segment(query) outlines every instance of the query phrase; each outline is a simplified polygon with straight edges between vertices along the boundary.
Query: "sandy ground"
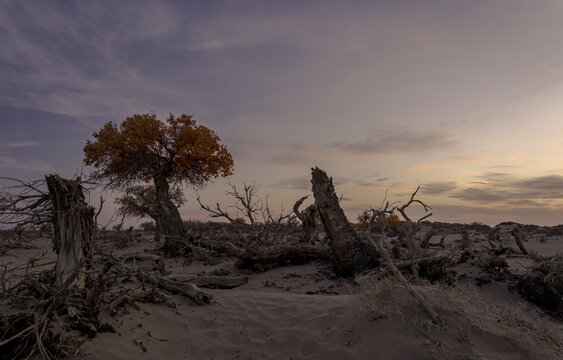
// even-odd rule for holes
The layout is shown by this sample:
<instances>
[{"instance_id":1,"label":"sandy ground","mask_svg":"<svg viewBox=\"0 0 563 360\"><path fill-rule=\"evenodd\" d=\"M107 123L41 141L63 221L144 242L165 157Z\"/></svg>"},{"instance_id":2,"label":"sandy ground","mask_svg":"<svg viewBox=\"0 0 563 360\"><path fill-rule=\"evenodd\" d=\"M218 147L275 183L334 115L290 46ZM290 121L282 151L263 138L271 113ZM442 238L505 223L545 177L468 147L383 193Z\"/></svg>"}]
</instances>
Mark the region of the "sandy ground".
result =
<instances>
[{"instance_id":1,"label":"sandy ground","mask_svg":"<svg viewBox=\"0 0 563 360\"><path fill-rule=\"evenodd\" d=\"M201 274L219 269L231 276L248 276L248 283L234 289L204 289L216 298L213 305L199 306L182 296L170 295L175 306L137 302L138 309L128 306L126 312L111 317L108 311L101 311L102 319L113 325L117 333L102 333L82 345L82 359L352 359L563 359L563 324L546 315L535 306L523 300L517 293L509 291L509 280L493 281L477 286L475 280L481 271L470 261L455 269L461 277L454 287L427 284L418 288L429 300L448 325L444 330L434 326L416 302L398 284L391 281L374 283L367 279L336 279L328 263L314 263L281 267L261 273L253 273L235 268L233 259L225 258L220 264L209 266L197 262L187 265L183 258L166 259L166 269L175 274ZM49 251L49 241L39 239L28 242L29 249L11 248L1 257L1 263L17 269L10 274L9 281L15 281L24 271L29 258L45 255L33 263L48 263L55 260L55 254ZM529 237L525 243L528 249L542 256L550 256L563 251L563 236ZM524 274L534 263L529 257L518 256L505 256L511 272ZM154 245L146 237L125 249L112 249L115 255L134 254ZM450 233L443 240L453 244L462 240L460 234ZM476 240L473 246L488 246ZM54 267L50 263L42 268Z\"/></svg>"}]
</instances>

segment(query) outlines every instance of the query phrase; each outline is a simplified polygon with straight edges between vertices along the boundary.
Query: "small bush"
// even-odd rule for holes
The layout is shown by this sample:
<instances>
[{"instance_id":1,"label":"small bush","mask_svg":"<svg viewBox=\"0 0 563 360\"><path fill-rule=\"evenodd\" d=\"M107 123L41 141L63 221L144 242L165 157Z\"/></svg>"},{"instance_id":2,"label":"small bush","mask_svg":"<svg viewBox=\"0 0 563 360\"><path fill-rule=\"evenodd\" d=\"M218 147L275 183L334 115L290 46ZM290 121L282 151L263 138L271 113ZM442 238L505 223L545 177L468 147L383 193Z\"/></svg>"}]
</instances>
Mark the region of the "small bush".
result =
<instances>
[{"instance_id":1,"label":"small bush","mask_svg":"<svg viewBox=\"0 0 563 360\"><path fill-rule=\"evenodd\" d=\"M545 310L556 318L563 319L563 255L559 255L555 257L542 262L534 268L527 274L521 277L516 284L516 288L522 297Z\"/></svg>"},{"instance_id":2,"label":"small bush","mask_svg":"<svg viewBox=\"0 0 563 360\"><path fill-rule=\"evenodd\" d=\"M548 236L556 236L563 235L563 228L557 226L549 229L546 234Z\"/></svg>"}]
</instances>

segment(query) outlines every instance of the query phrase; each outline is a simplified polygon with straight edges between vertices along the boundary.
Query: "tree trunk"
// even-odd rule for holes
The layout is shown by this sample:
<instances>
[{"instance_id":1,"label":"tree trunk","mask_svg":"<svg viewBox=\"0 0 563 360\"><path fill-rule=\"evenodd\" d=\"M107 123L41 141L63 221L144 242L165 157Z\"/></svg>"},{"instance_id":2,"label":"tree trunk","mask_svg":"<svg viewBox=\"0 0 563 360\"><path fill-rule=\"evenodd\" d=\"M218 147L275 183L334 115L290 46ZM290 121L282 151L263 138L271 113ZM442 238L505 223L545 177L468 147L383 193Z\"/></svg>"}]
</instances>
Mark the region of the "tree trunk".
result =
<instances>
[{"instance_id":1,"label":"tree trunk","mask_svg":"<svg viewBox=\"0 0 563 360\"><path fill-rule=\"evenodd\" d=\"M156 243L160 243L161 239L162 227L157 217L155 220L155 231L154 240Z\"/></svg>"},{"instance_id":2,"label":"tree trunk","mask_svg":"<svg viewBox=\"0 0 563 360\"><path fill-rule=\"evenodd\" d=\"M335 273L339 276L352 276L361 271L374 265L374 260L370 246L363 239L359 238L348 221L343 211L340 206L331 178L329 179L325 172L316 167L312 169L312 181L316 207L319 213L330 242L331 254L331 259Z\"/></svg>"},{"instance_id":3,"label":"tree trunk","mask_svg":"<svg viewBox=\"0 0 563 360\"><path fill-rule=\"evenodd\" d=\"M158 211L157 215L159 220L157 223L157 232L159 231L158 227L160 224L160 229L165 238L163 249L164 252L172 254L176 253L176 243L185 236L183 225L178 209L170 199L169 190L169 185L165 176L155 176L154 180L156 191L156 199L158 206Z\"/></svg>"},{"instance_id":4,"label":"tree trunk","mask_svg":"<svg viewBox=\"0 0 563 360\"><path fill-rule=\"evenodd\" d=\"M94 208L86 204L81 185L79 180L67 180L61 178L57 175L46 176L46 181L50 195L54 210L53 222L54 232L54 238L53 243L54 249L58 254L55 271L57 285L60 286L76 271L84 265L84 260L92 258L92 236L94 228Z\"/></svg>"},{"instance_id":5,"label":"tree trunk","mask_svg":"<svg viewBox=\"0 0 563 360\"><path fill-rule=\"evenodd\" d=\"M513 236L518 246L524 255L529 255L529 254L522 242L521 235L519 229L513 229L511 233Z\"/></svg>"}]
</instances>

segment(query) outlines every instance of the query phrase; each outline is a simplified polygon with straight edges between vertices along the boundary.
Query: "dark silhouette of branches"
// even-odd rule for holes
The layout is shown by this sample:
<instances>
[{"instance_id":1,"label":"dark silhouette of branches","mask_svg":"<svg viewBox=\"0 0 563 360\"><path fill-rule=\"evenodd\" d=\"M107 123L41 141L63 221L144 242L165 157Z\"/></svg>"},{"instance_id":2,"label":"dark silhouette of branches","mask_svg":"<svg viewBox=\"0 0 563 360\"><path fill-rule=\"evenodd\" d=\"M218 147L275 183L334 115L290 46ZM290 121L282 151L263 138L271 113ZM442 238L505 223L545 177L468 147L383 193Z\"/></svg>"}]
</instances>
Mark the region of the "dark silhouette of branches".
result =
<instances>
[{"instance_id":1,"label":"dark silhouette of branches","mask_svg":"<svg viewBox=\"0 0 563 360\"><path fill-rule=\"evenodd\" d=\"M10 227L17 225L35 229L51 223L53 215L53 208L44 180L27 181L6 177L0 177L8 185L1 188L0 193L0 226Z\"/></svg>"}]
</instances>

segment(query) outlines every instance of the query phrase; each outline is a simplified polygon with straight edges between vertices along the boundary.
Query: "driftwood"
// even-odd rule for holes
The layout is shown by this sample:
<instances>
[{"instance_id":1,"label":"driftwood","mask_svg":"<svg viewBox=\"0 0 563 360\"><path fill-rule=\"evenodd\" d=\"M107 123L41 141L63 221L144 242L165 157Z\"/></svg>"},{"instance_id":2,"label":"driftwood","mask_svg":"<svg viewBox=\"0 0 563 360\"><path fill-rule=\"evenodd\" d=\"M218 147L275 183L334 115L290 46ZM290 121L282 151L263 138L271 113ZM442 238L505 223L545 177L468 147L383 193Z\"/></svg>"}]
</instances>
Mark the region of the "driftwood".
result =
<instances>
[{"instance_id":1,"label":"driftwood","mask_svg":"<svg viewBox=\"0 0 563 360\"><path fill-rule=\"evenodd\" d=\"M273 246L254 249L248 249L244 250L230 244L231 252L239 258L235 264L238 268L248 268L256 271L260 271L290 264L304 264L315 260L328 259L328 250L308 245L295 245L297 246L287 245Z\"/></svg>"},{"instance_id":2,"label":"driftwood","mask_svg":"<svg viewBox=\"0 0 563 360\"><path fill-rule=\"evenodd\" d=\"M212 276L204 275L200 276L192 275L170 275L163 277L167 280L170 280L183 283L188 282L195 285L199 287L207 288L211 288L232 289L247 283L249 278L245 277L234 277Z\"/></svg>"},{"instance_id":3,"label":"driftwood","mask_svg":"<svg viewBox=\"0 0 563 360\"><path fill-rule=\"evenodd\" d=\"M135 262L135 268L137 261L150 261L154 263L154 268L162 274L165 272L165 266L164 259L160 256L155 254L145 253L136 253L138 254L127 255L120 261L124 264L130 261Z\"/></svg>"},{"instance_id":4,"label":"driftwood","mask_svg":"<svg viewBox=\"0 0 563 360\"><path fill-rule=\"evenodd\" d=\"M172 304L172 301L157 288L153 288L155 289L147 290L137 289L127 293L119 297L113 301L109 305L109 311L112 316L115 316L118 312L118 307L125 307L126 303L131 305L138 310L138 307L134 303L134 301L155 302L155 299L158 299L157 303L165 303Z\"/></svg>"},{"instance_id":5,"label":"driftwood","mask_svg":"<svg viewBox=\"0 0 563 360\"><path fill-rule=\"evenodd\" d=\"M85 259L91 259L94 224L94 208L86 204L80 180L69 180L63 179L56 175L46 176L47 186L49 190L50 198L54 208L53 221L54 235L54 249L58 254L56 267L55 269L57 284L62 285L70 275L83 264Z\"/></svg>"},{"instance_id":6,"label":"driftwood","mask_svg":"<svg viewBox=\"0 0 563 360\"><path fill-rule=\"evenodd\" d=\"M368 244L356 234L339 204L339 200L335 192L332 180L325 172L316 167L312 169L312 181L316 207L319 213L329 240L331 252L331 259L335 273L339 276L352 276L368 268L373 266L375 262L372 250Z\"/></svg>"},{"instance_id":7,"label":"driftwood","mask_svg":"<svg viewBox=\"0 0 563 360\"><path fill-rule=\"evenodd\" d=\"M202 291L195 285L178 282L162 278L142 272L138 272L136 276L139 281L152 284L169 292L185 296L191 299L200 305L209 304L213 303L213 296Z\"/></svg>"}]
</instances>

